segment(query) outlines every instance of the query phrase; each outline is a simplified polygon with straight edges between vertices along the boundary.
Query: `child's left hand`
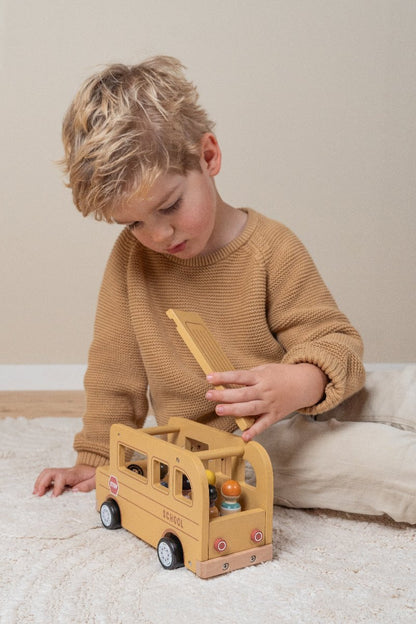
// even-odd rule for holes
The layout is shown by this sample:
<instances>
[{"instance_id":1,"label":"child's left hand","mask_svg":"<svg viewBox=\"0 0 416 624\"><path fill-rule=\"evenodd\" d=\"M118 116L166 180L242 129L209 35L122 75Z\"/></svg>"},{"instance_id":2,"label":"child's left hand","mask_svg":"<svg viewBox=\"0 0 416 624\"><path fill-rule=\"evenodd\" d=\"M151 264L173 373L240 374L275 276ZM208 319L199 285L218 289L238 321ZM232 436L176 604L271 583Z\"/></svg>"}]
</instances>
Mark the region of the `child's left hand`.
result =
<instances>
[{"instance_id":1,"label":"child's left hand","mask_svg":"<svg viewBox=\"0 0 416 624\"><path fill-rule=\"evenodd\" d=\"M239 388L211 389L206 393L206 398L218 403L215 410L218 415L236 418L252 416L256 419L255 423L241 435L244 440L249 441L276 422L282 419L291 413L302 408L314 405L322 400L328 379L321 369L314 365L306 363L292 364L271 363L258 366L252 369L217 372L207 375L207 381L214 386L220 386L239 385Z\"/></svg>"}]
</instances>

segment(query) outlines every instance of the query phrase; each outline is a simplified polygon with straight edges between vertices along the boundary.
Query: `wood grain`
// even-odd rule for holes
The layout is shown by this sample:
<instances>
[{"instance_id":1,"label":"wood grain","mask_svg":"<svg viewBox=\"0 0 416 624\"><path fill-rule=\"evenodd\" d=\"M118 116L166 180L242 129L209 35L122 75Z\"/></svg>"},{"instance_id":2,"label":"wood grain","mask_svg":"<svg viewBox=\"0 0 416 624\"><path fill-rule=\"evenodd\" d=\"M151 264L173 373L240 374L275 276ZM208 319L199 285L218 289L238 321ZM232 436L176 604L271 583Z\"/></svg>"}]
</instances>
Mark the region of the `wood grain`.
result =
<instances>
[{"instance_id":1,"label":"wood grain","mask_svg":"<svg viewBox=\"0 0 416 624\"><path fill-rule=\"evenodd\" d=\"M63 416L78 417L82 417L85 406L85 398L84 391L2 391L0 394L0 418L21 416L26 418L49 417Z\"/></svg>"}]
</instances>

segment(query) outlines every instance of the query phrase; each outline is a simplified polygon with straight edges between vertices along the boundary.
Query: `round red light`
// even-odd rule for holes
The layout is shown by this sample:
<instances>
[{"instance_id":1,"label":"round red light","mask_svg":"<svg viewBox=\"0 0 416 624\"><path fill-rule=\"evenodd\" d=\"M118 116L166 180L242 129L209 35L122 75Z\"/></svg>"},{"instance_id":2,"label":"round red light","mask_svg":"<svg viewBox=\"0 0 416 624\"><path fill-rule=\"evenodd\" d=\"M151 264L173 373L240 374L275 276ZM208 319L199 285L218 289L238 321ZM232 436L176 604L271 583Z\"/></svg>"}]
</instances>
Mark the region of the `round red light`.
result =
<instances>
[{"instance_id":1,"label":"round red light","mask_svg":"<svg viewBox=\"0 0 416 624\"><path fill-rule=\"evenodd\" d=\"M214 549L218 552L223 552L226 550L227 546L227 541L222 538L217 538L214 543Z\"/></svg>"},{"instance_id":2,"label":"round red light","mask_svg":"<svg viewBox=\"0 0 416 624\"><path fill-rule=\"evenodd\" d=\"M256 543L258 543L262 541L264 537L263 533L262 531L258 529L254 529L251 533L251 540Z\"/></svg>"}]
</instances>

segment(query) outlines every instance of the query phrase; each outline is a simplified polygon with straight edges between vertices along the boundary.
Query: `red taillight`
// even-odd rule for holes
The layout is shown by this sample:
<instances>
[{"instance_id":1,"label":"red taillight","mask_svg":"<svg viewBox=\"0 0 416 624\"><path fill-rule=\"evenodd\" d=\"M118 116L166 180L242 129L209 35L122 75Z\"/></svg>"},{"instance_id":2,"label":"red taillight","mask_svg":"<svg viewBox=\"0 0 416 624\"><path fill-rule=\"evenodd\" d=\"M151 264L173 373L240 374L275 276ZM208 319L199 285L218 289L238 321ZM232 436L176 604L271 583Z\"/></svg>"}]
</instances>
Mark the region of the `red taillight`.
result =
<instances>
[{"instance_id":1,"label":"red taillight","mask_svg":"<svg viewBox=\"0 0 416 624\"><path fill-rule=\"evenodd\" d=\"M225 539L221 538L217 538L214 543L214 548L216 551L221 553L225 551L227 547L227 543Z\"/></svg>"},{"instance_id":2,"label":"red taillight","mask_svg":"<svg viewBox=\"0 0 416 624\"><path fill-rule=\"evenodd\" d=\"M264 538L263 532L261 530L257 529L253 529L250 536L252 541L255 543L260 543Z\"/></svg>"}]
</instances>

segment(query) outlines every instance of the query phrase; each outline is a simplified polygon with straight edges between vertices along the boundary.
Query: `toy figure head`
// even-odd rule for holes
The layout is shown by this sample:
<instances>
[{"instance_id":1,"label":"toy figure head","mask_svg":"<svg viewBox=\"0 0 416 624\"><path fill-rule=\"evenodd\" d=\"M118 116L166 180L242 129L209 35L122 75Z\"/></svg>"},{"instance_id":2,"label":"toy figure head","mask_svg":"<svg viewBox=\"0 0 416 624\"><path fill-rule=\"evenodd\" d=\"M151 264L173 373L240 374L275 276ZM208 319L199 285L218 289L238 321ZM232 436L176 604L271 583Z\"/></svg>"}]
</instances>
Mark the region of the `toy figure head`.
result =
<instances>
[{"instance_id":1,"label":"toy figure head","mask_svg":"<svg viewBox=\"0 0 416 624\"><path fill-rule=\"evenodd\" d=\"M239 497L241 494L241 488L240 484L236 481L232 480L229 480L224 482L221 488L221 492L223 496L227 498L229 497L233 498L235 497Z\"/></svg>"}]
</instances>

